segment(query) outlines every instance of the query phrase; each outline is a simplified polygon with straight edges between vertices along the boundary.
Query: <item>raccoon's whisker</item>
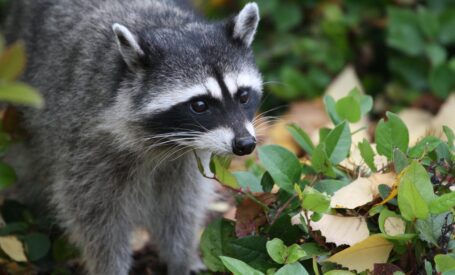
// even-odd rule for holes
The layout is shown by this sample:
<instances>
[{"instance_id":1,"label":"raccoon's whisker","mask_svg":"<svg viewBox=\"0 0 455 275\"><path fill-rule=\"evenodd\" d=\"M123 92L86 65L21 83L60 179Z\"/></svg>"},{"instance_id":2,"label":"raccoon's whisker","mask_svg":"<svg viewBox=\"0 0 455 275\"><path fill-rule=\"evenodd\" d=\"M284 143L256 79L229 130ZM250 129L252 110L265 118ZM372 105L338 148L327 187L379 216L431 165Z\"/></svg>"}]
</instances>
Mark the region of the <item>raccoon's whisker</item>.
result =
<instances>
[{"instance_id":1,"label":"raccoon's whisker","mask_svg":"<svg viewBox=\"0 0 455 275\"><path fill-rule=\"evenodd\" d=\"M268 123L272 123L277 121L281 121L283 119L271 117L261 117L263 118L259 118L254 120L253 121L254 126L255 124L264 122Z\"/></svg>"},{"instance_id":2,"label":"raccoon's whisker","mask_svg":"<svg viewBox=\"0 0 455 275\"><path fill-rule=\"evenodd\" d=\"M192 148L183 147L182 149L173 153L173 155L175 155L180 151L184 150L182 153L181 152L178 156L174 156L172 159L168 160L171 161L171 162L176 160L180 158L184 155L193 150ZM184 149L185 149L186 149L185 151Z\"/></svg>"},{"instance_id":3,"label":"raccoon's whisker","mask_svg":"<svg viewBox=\"0 0 455 275\"><path fill-rule=\"evenodd\" d=\"M287 104L284 104L277 106L273 108L263 112L261 112L261 114L265 114L276 111L281 109L286 108L290 105Z\"/></svg>"},{"instance_id":4,"label":"raccoon's whisker","mask_svg":"<svg viewBox=\"0 0 455 275\"><path fill-rule=\"evenodd\" d=\"M268 81L264 82L261 84L266 85L275 84L284 85L284 83L279 81Z\"/></svg>"},{"instance_id":5,"label":"raccoon's whisker","mask_svg":"<svg viewBox=\"0 0 455 275\"><path fill-rule=\"evenodd\" d=\"M151 174L154 174L157 169L172 155L175 150L177 150L181 147L178 145L171 147L168 149L162 152L161 153L158 157L155 165L153 166L155 166L151 172Z\"/></svg>"},{"instance_id":6,"label":"raccoon's whisker","mask_svg":"<svg viewBox=\"0 0 455 275\"><path fill-rule=\"evenodd\" d=\"M152 148L154 148L168 144L173 144L181 142L189 141L193 141L194 139L194 137L187 137L185 138L180 138L174 139L159 143L155 143L150 146Z\"/></svg>"}]
</instances>

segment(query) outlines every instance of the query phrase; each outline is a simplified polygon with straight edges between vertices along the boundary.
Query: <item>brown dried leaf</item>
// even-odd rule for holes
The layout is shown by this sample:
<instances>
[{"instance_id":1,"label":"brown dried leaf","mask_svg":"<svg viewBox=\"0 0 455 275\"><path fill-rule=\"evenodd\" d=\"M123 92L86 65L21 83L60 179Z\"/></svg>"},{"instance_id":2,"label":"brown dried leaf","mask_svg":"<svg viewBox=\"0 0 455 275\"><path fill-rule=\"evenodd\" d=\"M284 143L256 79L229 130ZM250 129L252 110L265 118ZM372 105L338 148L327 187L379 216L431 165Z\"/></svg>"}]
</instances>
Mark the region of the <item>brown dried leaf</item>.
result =
<instances>
[{"instance_id":1,"label":"brown dried leaf","mask_svg":"<svg viewBox=\"0 0 455 275\"><path fill-rule=\"evenodd\" d=\"M254 232L257 232L258 228L263 225L267 222L266 214L264 211L263 207L256 202L246 196L245 198L237 207L235 218L236 219L235 230L237 237L244 237L249 235ZM263 203L268 206L276 201L276 195L269 193L255 193L254 196L255 198Z\"/></svg>"},{"instance_id":2,"label":"brown dried leaf","mask_svg":"<svg viewBox=\"0 0 455 275\"><path fill-rule=\"evenodd\" d=\"M392 275L395 273L393 272L401 271L402 273L402 270L398 267L392 264L388 263L383 263L381 264L374 264L374 266L373 275Z\"/></svg>"}]
</instances>

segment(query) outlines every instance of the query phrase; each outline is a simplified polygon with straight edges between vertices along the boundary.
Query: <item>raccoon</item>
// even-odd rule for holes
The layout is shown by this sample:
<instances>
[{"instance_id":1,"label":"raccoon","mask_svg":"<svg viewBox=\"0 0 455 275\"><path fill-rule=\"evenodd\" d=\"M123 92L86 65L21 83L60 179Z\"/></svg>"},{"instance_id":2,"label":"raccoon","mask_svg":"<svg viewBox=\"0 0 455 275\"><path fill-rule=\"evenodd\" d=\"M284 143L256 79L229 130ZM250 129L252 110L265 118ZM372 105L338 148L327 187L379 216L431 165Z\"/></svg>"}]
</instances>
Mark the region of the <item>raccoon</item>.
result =
<instances>
[{"instance_id":1,"label":"raccoon","mask_svg":"<svg viewBox=\"0 0 455 275\"><path fill-rule=\"evenodd\" d=\"M200 16L184 1L146 0L13 0L5 28L7 41L24 40L28 55L28 64L23 80L38 89L45 96L46 108L39 110L22 108L24 126L29 134L25 142L13 152L11 161L17 163L21 196L28 202L39 200L54 212L65 231L80 250L88 273L94 275L127 275L132 263L130 245L131 231L139 225L148 229L169 274L187 274L200 265L197 249L198 237L207 207L214 194L214 183L198 172L195 153L206 166L211 154L244 155L251 153L256 145L255 132L252 122L262 95L262 78L256 66L251 47L259 21L258 5L254 3L246 4L238 14L219 22L209 22Z\"/></svg>"}]
</instances>

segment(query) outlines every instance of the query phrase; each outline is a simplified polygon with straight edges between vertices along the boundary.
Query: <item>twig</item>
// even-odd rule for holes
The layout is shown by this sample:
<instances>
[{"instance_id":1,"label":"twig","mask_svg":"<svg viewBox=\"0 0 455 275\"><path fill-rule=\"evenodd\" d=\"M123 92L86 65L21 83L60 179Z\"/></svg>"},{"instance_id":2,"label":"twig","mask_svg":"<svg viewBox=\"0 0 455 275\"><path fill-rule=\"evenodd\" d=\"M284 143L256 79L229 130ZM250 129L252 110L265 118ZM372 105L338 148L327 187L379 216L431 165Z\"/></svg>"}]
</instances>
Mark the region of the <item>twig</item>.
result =
<instances>
[{"instance_id":1,"label":"twig","mask_svg":"<svg viewBox=\"0 0 455 275\"><path fill-rule=\"evenodd\" d=\"M297 194L293 194L277 211L275 215L270 224L274 224L283 211L288 207L292 200L296 198L297 196Z\"/></svg>"}]
</instances>

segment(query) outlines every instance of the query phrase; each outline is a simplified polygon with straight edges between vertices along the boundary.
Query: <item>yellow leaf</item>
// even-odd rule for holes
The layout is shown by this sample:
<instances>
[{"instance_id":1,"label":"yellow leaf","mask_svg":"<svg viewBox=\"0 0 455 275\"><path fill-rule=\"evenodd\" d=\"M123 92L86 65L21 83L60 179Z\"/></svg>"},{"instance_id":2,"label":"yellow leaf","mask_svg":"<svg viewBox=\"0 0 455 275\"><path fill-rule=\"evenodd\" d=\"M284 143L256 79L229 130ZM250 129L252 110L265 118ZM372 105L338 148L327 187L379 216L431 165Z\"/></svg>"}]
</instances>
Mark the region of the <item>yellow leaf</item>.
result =
<instances>
[{"instance_id":1,"label":"yellow leaf","mask_svg":"<svg viewBox=\"0 0 455 275\"><path fill-rule=\"evenodd\" d=\"M320 220L316 222L311 221L310 224L312 230L319 230L324 237L325 237L327 242L335 243L338 246L346 244L347 245L353 245L369 237L369 232L365 218L361 217L347 217L324 214ZM300 224L300 213L291 218L292 224Z\"/></svg>"},{"instance_id":2,"label":"yellow leaf","mask_svg":"<svg viewBox=\"0 0 455 275\"><path fill-rule=\"evenodd\" d=\"M27 259L24 252L24 248L21 242L14 236L6 236L4 237L0 237L0 247L9 257L15 261L20 262L25 262L28 260Z\"/></svg>"},{"instance_id":3,"label":"yellow leaf","mask_svg":"<svg viewBox=\"0 0 455 275\"><path fill-rule=\"evenodd\" d=\"M335 263L339 264L351 270L355 270L358 272L362 272L368 269L368 270L372 271L375 263L386 263L393 246L390 242L377 235L372 235L366 239L361 242L342 251L335 254L326 260Z\"/></svg>"},{"instance_id":4,"label":"yellow leaf","mask_svg":"<svg viewBox=\"0 0 455 275\"><path fill-rule=\"evenodd\" d=\"M353 209L360 206L367 204L373 200L373 195L371 186L372 184L368 179L363 177L360 177L348 185L340 189L335 192L331 199L331 208L340 208Z\"/></svg>"},{"instance_id":5,"label":"yellow leaf","mask_svg":"<svg viewBox=\"0 0 455 275\"><path fill-rule=\"evenodd\" d=\"M10 81L14 80L19 77L22 73L25 67L26 60L25 53L25 46L22 41L18 41L9 47L0 57L0 78L4 81Z\"/></svg>"},{"instance_id":6,"label":"yellow leaf","mask_svg":"<svg viewBox=\"0 0 455 275\"><path fill-rule=\"evenodd\" d=\"M384 199L384 200L377 204L375 205L383 205L391 200L397 196L398 192L398 187L401 177L403 174L405 170L405 168L400 174L396 176L396 179L392 186L392 189L390 193L387 198Z\"/></svg>"},{"instance_id":7,"label":"yellow leaf","mask_svg":"<svg viewBox=\"0 0 455 275\"><path fill-rule=\"evenodd\" d=\"M384 224L384 230L387 235L394 236L404 234L406 226L404 221L400 218L391 216L391 217L386 218Z\"/></svg>"}]
</instances>

